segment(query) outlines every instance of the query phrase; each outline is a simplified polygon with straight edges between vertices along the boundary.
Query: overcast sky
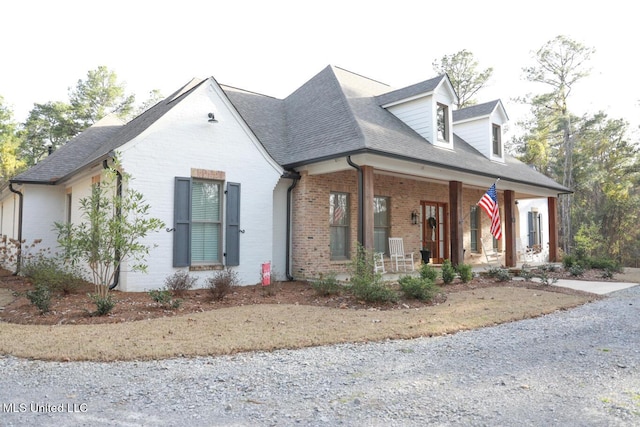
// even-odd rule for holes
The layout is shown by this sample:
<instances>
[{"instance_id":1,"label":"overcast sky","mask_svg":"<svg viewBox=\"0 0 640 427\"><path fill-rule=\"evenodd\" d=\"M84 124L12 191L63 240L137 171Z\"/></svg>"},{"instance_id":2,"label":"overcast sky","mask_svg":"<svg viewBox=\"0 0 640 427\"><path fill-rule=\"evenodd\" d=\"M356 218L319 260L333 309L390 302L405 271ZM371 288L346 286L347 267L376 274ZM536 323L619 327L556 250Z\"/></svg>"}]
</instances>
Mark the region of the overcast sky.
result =
<instances>
[{"instance_id":1,"label":"overcast sky","mask_svg":"<svg viewBox=\"0 0 640 427\"><path fill-rule=\"evenodd\" d=\"M19 0L0 5L2 52L0 71L0 94L19 122L24 120L35 102L68 101L68 90L101 64L114 71L141 103L152 89L159 89L165 97L194 77L215 77L218 82L265 94L282 99L329 64L381 81L397 88L434 77L433 61L467 48L483 67L495 68L489 87L478 94L481 102L501 98L513 123L526 111L511 100L539 88L522 80L522 68L533 63L533 52L560 34L597 50L591 63L592 74L573 90L569 107L579 114L604 110L613 118L624 118L636 127L639 123L640 80L637 76L637 49L640 33L634 2L615 0L596 3L541 0L534 2L499 1L358 0L322 1L197 0L163 1Z\"/></svg>"}]
</instances>

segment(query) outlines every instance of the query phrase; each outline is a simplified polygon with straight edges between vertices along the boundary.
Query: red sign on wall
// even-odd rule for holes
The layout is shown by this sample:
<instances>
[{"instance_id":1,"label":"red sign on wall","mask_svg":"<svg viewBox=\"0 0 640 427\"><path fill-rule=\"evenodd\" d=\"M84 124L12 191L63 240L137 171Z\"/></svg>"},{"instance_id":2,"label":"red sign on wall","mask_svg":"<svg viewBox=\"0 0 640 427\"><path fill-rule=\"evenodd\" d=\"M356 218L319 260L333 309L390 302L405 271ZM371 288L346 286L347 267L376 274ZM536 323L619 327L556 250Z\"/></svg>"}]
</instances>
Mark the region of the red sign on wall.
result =
<instances>
[{"instance_id":1,"label":"red sign on wall","mask_svg":"<svg viewBox=\"0 0 640 427\"><path fill-rule=\"evenodd\" d=\"M270 285L271 281L270 263L268 262L262 264L262 286L266 286Z\"/></svg>"}]
</instances>

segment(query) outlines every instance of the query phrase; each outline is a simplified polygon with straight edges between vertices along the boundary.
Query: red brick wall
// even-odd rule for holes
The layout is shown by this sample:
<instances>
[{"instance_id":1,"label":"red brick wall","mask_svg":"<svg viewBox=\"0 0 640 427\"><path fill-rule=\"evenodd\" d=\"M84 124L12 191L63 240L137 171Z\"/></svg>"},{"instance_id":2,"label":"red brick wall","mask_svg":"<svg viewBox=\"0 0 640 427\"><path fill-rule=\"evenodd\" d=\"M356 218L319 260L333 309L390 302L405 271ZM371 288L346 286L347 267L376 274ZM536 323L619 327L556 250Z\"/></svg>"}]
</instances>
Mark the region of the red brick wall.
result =
<instances>
[{"instance_id":1,"label":"red brick wall","mask_svg":"<svg viewBox=\"0 0 640 427\"><path fill-rule=\"evenodd\" d=\"M292 275L297 278L315 278L322 274L333 272L344 273L348 272L349 261L334 261L330 259L329 234L329 196L331 192L343 192L349 194L350 211L350 232L351 254L355 251L357 240L357 220L358 204L357 171L348 170L331 174L309 175L303 171L300 181L293 191L292 235ZM389 197L391 207L390 216L391 225L390 237L403 237L406 252L415 252L416 266L420 262L421 226L411 224L411 214L413 210L420 212L420 200L449 203L449 184L420 181L402 177L374 174L374 195ZM470 254L469 214L470 206L475 204L484 194L483 190L463 189L464 232L465 262L481 262L485 259ZM482 230L480 235L489 236L490 221L482 211L481 218Z\"/></svg>"}]
</instances>

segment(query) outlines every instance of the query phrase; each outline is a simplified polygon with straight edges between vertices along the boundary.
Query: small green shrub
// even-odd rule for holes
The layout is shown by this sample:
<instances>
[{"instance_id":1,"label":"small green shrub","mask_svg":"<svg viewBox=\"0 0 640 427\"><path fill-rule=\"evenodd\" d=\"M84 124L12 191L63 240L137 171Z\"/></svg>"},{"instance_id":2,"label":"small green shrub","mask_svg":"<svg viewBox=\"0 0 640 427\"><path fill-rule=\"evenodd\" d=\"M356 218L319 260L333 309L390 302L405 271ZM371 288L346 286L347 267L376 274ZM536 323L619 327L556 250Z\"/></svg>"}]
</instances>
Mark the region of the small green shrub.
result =
<instances>
[{"instance_id":1,"label":"small green shrub","mask_svg":"<svg viewBox=\"0 0 640 427\"><path fill-rule=\"evenodd\" d=\"M381 303L396 302L398 301L398 296L397 292L390 288L380 281L379 281L367 282L369 283L360 281L352 284L348 287L349 291L358 299L367 302L377 302Z\"/></svg>"},{"instance_id":2,"label":"small green shrub","mask_svg":"<svg viewBox=\"0 0 640 427\"><path fill-rule=\"evenodd\" d=\"M321 296L325 296L338 295L341 291L342 287L338 281L335 273L330 273L325 276L319 279L311 282L311 284L316 293Z\"/></svg>"},{"instance_id":3,"label":"small green shrub","mask_svg":"<svg viewBox=\"0 0 640 427\"><path fill-rule=\"evenodd\" d=\"M220 301L231 292L234 286L237 286L239 280L237 272L228 268L223 269L215 272L212 277L207 278L207 287L213 301Z\"/></svg>"},{"instance_id":4,"label":"small green shrub","mask_svg":"<svg viewBox=\"0 0 640 427\"><path fill-rule=\"evenodd\" d=\"M518 276L521 277L526 280L529 280L534 277L534 275L532 271L530 266L526 264L523 264L521 269L518 273Z\"/></svg>"},{"instance_id":5,"label":"small green shrub","mask_svg":"<svg viewBox=\"0 0 640 427\"><path fill-rule=\"evenodd\" d=\"M49 287L44 284L36 284L34 290L26 292L26 296L30 301L34 305L39 309L41 314L46 313L50 311L51 297L51 293Z\"/></svg>"},{"instance_id":6,"label":"small green shrub","mask_svg":"<svg viewBox=\"0 0 640 427\"><path fill-rule=\"evenodd\" d=\"M422 264L419 270L419 273L422 278L425 279L435 282L438 276L438 271L436 268L429 264Z\"/></svg>"},{"instance_id":7,"label":"small green shrub","mask_svg":"<svg viewBox=\"0 0 640 427\"><path fill-rule=\"evenodd\" d=\"M543 286L550 286L556 283L559 280L555 277L553 277L548 274L550 272L546 269L542 269L538 271L538 272L535 276L538 278Z\"/></svg>"},{"instance_id":8,"label":"small green shrub","mask_svg":"<svg viewBox=\"0 0 640 427\"><path fill-rule=\"evenodd\" d=\"M174 299L172 292L166 289L162 289L158 290L153 290L149 291L149 294L152 299L153 300L161 305L166 308L170 308L177 309L182 304L182 300L178 299Z\"/></svg>"},{"instance_id":9,"label":"small green shrub","mask_svg":"<svg viewBox=\"0 0 640 427\"><path fill-rule=\"evenodd\" d=\"M66 264L61 260L53 257L49 257L41 255L36 255L24 261L21 271L23 275L27 277L36 285L40 284L45 285L52 291L62 292L64 294L74 293L85 281L83 274L78 266L71 266Z\"/></svg>"},{"instance_id":10,"label":"small green shrub","mask_svg":"<svg viewBox=\"0 0 640 427\"><path fill-rule=\"evenodd\" d=\"M471 281L473 279L473 275L472 266L469 264L460 264L457 266L457 270L460 278L463 283L467 283Z\"/></svg>"},{"instance_id":11,"label":"small green shrub","mask_svg":"<svg viewBox=\"0 0 640 427\"><path fill-rule=\"evenodd\" d=\"M585 271L583 267L579 264L575 263L568 269L571 276L577 277L583 275Z\"/></svg>"},{"instance_id":12,"label":"small green shrub","mask_svg":"<svg viewBox=\"0 0 640 427\"><path fill-rule=\"evenodd\" d=\"M99 316L104 316L110 313L115 306L116 302L113 298L111 294L107 294L105 297L101 295L96 293L97 294L90 294L89 296L96 306L96 310L92 315Z\"/></svg>"},{"instance_id":13,"label":"small green shrub","mask_svg":"<svg viewBox=\"0 0 640 427\"><path fill-rule=\"evenodd\" d=\"M179 270L165 279L165 288L170 291L177 296L181 295L185 292L193 288L197 282L197 277L191 276L188 271Z\"/></svg>"},{"instance_id":14,"label":"small green shrub","mask_svg":"<svg viewBox=\"0 0 640 427\"><path fill-rule=\"evenodd\" d=\"M589 258L590 262L591 268L603 270L609 270L613 272L622 272L623 269L620 263L614 260L606 258Z\"/></svg>"},{"instance_id":15,"label":"small green shrub","mask_svg":"<svg viewBox=\"0 0 640 427\"><path fill-rule=\"evenodd\" d=\"M446 284L448 284L452 283L456 276L456 272L454 268L449 259L445 259L442 265L441 269L443 282Z\"/></svg>"},{"instance_id":16,"label":"small green shrub","mask_svg":"<svg viewBox=\"0 0 640 427\"><path fill-rule=\"evenodd\" d=\"M433 281L419 277L409 276L403 276L398 280L401 290L407 298L417 299L421 301L430 301L440 290Z\"/></svg>"},{"instance_id":17,"label":"small green shrub","mask_svg":"<svg viewBox=\"0 0 640 427\"><path fill-rule=\"evenodd\" d=\"M541 266L537 268L542 271L551 272L555 272L558 270L558 266L554 264L550 263L548 263Z\"/></svg>"},{"instance_id":18,"label":"small green shrub","mask_svg":"<svg viewBox=\"0 0 640 427\"><path fill-rule=\"evenodd\" d=\"M492 277L493 277L499 282L506 282L511 280L512 276L508 269L498 268L496 268L494 272L493 270Z\"/></svg>"},{"instance_id":19,"label":"small green shrub","mask_svg":"<svg viewBox=\"0 0 640 427\"><path fill-rule=\"evenodd\" d=\"M563 266L566 270L570 269L573 265L577 263L577 257L573 255L564 255L562 261Z\"/></svg>"}]
</instances>

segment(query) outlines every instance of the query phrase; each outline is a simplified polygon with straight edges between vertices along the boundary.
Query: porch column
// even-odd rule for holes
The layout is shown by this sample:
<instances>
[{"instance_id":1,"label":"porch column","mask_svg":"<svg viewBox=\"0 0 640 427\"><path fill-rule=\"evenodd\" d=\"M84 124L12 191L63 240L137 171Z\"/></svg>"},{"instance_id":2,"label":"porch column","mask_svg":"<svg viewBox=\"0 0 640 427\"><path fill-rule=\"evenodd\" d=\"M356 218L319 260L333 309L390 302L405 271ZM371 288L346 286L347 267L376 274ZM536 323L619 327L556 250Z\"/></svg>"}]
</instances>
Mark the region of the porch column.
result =
<instances>
[{"instance_id":1,"label":"porch column","mask_svg":"<svg viewBox=\"0 0 640 427\"><path fill-rule=\"evenodd\" d=\"M549 262L557 262L558 260L558 212L557 197L548 197L548 208L549 230Z\"/></svg>"},{"instance_id":2,"label":"porch column","mask_svg":"<svg viewBox=\"0 0 640 427\"><path fill-rule=\"evenodd\" d=\"M363 178L363 198L363 207L361 211L363 215L362 222L362 234L363 240L362 245L368 250L374 250L374 214L373 210L374 204L374 179L373 166L366 166L361 166Z\"/></svg>"},{"instance_id":3,"label":"porch column","mask_svg":"<svg viewBox=\"0 0 640 427\"><path fill-rule=\"evenodd\" d=\"M463 239L463 218L462 193L462 183L458 181L449 181L450 212L451 262L454 266L464 262Z\"/></svg>"},{"instance_id":4,"label":"porch column","mask_svg":"<svg viewBox=\"0 0 640 427\"><path fill-rule=\"evenodd\" d=\"M505 214L504 227L505 263L505 267L515 267L517 262L516 243L516 215L515 194L513 190L504 190L504 210Z\"/></svg>"}]
</instances>

